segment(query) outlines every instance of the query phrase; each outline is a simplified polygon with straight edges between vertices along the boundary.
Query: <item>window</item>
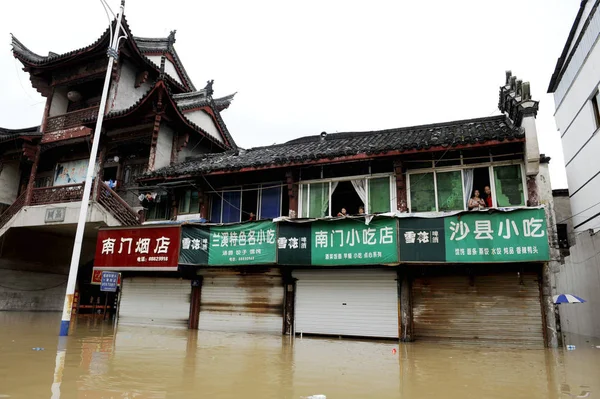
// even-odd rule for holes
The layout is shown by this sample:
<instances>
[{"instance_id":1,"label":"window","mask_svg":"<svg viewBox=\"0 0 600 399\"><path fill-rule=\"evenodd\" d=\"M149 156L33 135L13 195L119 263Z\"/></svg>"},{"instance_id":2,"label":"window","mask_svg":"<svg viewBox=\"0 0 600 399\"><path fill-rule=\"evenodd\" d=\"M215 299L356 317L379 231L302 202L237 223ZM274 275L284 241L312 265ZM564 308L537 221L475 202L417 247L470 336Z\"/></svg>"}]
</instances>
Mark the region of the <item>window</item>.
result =
<instances>
[{"instance_id":1,"label":"window","mask_svg":"<svg viewBox=\"0 0 600 399\"><path fill-rule=\"evenodd\" d=\"M344 209L348 215L358 214L365 211L371 214L389 212L393 209L395 201L392 195L392 177L388 174L383 176L364 176L349 177L345 180L318 181L300 184L300 193L299 216L305 218L317 218L335 216Z\"/></svg>"},{"instance_id":2,"label":"window","mask_svg":"<svg viewBox=\"0 0 600 399\"><path fill-rule=\"evenodd\" d=\"M557 229L557 236L558 240L559 248L563 249L567 249L571 246L569 246L568 233L567 224L563 223L561 223L556 225Z\"/></svg>"},{"instance_id":3,"label":"window","mask_svg":"<svg viewBox=\"0 0 600 399\"><path fill-rule=\"evenodd\" d=\"M167 196L162 195L158 195L153 202L148 203L147 218L149 220L164 220L169 218L169 205L168 207L169 202Z\"/></svg>"},{"instance_id":4,"label":"window","mask_svg":"<svg viewBox=\"0 0 600 399\"><path fill-rule=\"evenodd\" d=\"M181 214L192 214L199 213L199 200L198 191L194 189L190 189L182 192L179 198L179 202L178 213Z\"/></svg>"},{"instance_id":5,"label":"window","mask_svg":"<svg viewBox=\"0 0 600 399\"><path fill-rule=\"evenodd\" d=\"M524 206L523 180L522 178L520 165L508 165L506 166L494 167L494 177L497 207Z\"/></svg>"},{"instance_id":6,"label":"window","mask_svg":"<svg viewBox=\"0 0 600 399\"><path fill-rule=\"evenodd\" d=\"M281 216L282 204L282 191L281 183L271 183L258 186L248 186L243 188L220 191L213 193L211 199L211 204L210 221L214 223L232 223L250 220L250 213L254 213L254 219L271 219Z\"/></svg>"},{"instance_id":7,"label":"window","mask_svg":"<svg viewBox=\"0 0 600 399\"><path fill-rule=\"evenodd\" d=\"M594 113L595 127L594 131L600 128L600 112L599 101L598 97L600 96L600 92L597 91L594 95L591 100L593 113Z\"/></svg>"},{"instance_id":8,"label":"window","mask_svg":"<svg viewBox=\"0 0 600 399\"><path fill-rule=\"evenodd\" d=\"M232 223L241 221L241 202L242 192L240 188L236 190L219 191L212 194L211 203L211 208L210 221L214 223Z\"/></svg>"},{"instance_id":9,"label":"window","mask_svg":"<svg viewBox=\"0 0 600 399\"><path fill-rule=\"evenodd\" d=\"M409 172L408 179L409 207L411 212L435 212L467 210L469 200L477 193L487 207L512 207L525 206L525 199L523 176L520 163L509 165L472 167L465 167L453 170L446 168L440 170Z\"/></svg>"},{"instance_id":10,"label":"window","mask_svg":"<svg viewBox=\"0 0 600 399\"><path fill-rule=\"evenodd\" d=\"M265 185L265 187L261 188L260 195L260 208L259 219L272 219L281 216L282 194L282 186Z\"/></svg>"}]
</instances>

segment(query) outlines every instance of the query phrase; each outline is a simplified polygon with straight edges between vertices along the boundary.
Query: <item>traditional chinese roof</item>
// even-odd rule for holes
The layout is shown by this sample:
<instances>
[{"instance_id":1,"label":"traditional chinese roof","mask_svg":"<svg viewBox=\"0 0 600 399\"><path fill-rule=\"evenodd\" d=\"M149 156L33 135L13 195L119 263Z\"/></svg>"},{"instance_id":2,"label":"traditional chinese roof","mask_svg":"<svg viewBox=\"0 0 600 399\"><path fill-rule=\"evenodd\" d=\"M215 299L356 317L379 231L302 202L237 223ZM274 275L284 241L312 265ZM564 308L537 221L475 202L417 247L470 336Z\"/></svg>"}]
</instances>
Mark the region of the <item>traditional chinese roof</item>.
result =
<instances>
[{"instance_id":1,"label":"traditional chinese roof","mask_svg":"<svg viewBox=\"0 0 600 399\"><path fill-rule=\"evenodd\" d=\"M196 175L220 171L234 171L249 168L260 168L277 167L302 163L309 163L320 160L361 155L372 156L380 156L416 152L426 152L454 147L465 148L475 144L521 140L525 137L523 129L514 127L506 117L502 115L483 118L377 131L338 133L302 137L282 144L218 154L210 154L148 173L145 177L172 177Z\"/></svg>"},{"instance_id":2,"label":"traditional chinese roof","mask_svg":"<svg viewBox=\"0 0 600 399\"><path fill-rule=\"evenodd\" d=\"M0 127L0 142L4 142L13 139L22 137L23 138L27 138L40 137L43 135L40 131L40 126L35 126L35 127L16 129L9 129Z\"/></svg>"},{"instance_id":3,"label":"traditional chinese roof","mask_svg":"<svg viewBox=\"0 0 600 399\"><path fill-rule=\"evenodd\" d=\"M147 55L154 54L160 54L169 55L174 62L175 66L182 76L183 85L178 82L175 78L167 75L170 83L178 88L183 92L194 91L195 89L176 52L173 46L175 39L175 30L166 38L142 38L133 36L126 19L124 15L122 21L122 25L126 32L128 37L124 43L128 43L143 61L147 65L157 72L160 72L160 66L148 58ZM26 66L36 68L53 68L62 65L75 59L84 54L93 52L106 53L110 39L110 28L107 28L101 36L91 44L82 48L59 54L50 51L47 55L40 55L32 51L28 48L12 34L12 47L14 56L18 59ZM116 21L112 21L113 29L116 25Z\"/></svg>"},{"instance_id":4,"label":"traditional chinese roof","mask_svg":"<svg viewBox=\"0 0 600 399\"><path fill-rule=\"evenodd\" d=\"M222 134L223 142L220 142L202 128L187 118L175 100L173 95L168 87L160 77L146 93L131 106L123 110L113 111L106 114L104 120L109 121L130 115L139 110L143 106L147 104L152 107L153 103L149 100L154 97L158 96L159 92L166 93L162 98L163 103L178 116L179 121L183 123L193 130L199 133L205 138L212 142L224 150L236 150L237 146L220 115L217 109L209 102L205 105L211 110L217 124ZM95 123L97 116L85 119L84 123Z\"/></svg>"},{"instance_id":5,"label":"traditional chinese roof","mask_svg":"<svg viewBox=\"0 0 600 399\"><path fill-rule=\"evenodd\" d=\"M215 99L208 95L206 88L198 91L188 93L174 94L173 98L179 107L184 111L192 109L199 108L212 104L219 112L229 107L236 93L231 94L227 96Z\"/></svg>"}]
</instances>

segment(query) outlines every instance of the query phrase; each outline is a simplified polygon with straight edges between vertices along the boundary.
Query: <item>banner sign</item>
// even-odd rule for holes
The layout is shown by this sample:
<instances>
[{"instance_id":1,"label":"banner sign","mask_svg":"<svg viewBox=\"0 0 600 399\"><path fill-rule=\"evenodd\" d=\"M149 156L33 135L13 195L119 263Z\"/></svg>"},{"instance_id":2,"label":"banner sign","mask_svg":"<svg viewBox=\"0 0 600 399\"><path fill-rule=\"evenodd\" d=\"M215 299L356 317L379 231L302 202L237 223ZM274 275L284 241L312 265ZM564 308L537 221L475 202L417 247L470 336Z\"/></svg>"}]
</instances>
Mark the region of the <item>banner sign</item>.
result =
<instances>
[{"instance_id":1,"label":"banner sign","mask_svg":"<svg viewBox=\"0 0 600 399\"><path fill-rule=\"evenodd\" d=\"M180 264L197 265L229 266L259 264L271 264L276 262L277 225L271 221L263 221L225 226L206 226L184 225L182 229Z\"/></svg>"},{"instance_id":2,"label":"banner sign","mask_svg":"<svg viewBox=\"0 0 600 399\"><path fill-rule=\"evenodd\" d=\"M279 228L279 235L277 240L278 252L278 264L287 265L314 265L333 266L379 264L398 263L397 232L397 220L390 218L373 219L369 225L365 224L363 220L357 219L338 220L329 222L325 221L317 221L310 223L282 223Z\"/></svg>"},{"instance_id":3,"label":"banner sign","mask_svg":"<svg viewBox=\"0 0 600 399\"><path fill-rule=\"evenodd\" d=\"M524 209L508 212L479 212L463 213L449 217L432 219L410 218L399 220L400 242L400 260L410 262L421 261L466 263L471 262L498 262L543 261L549 260L549 247L545 213L543 209Z\"/></svg>"},{"instance_id":4,"label":"banner sign","mask_svg":"<svg viewBox=\"0 0 600 399\"><path fill-rule=\"evenodd\" d=\"M94 268L98 270L176 271L178 267L178 260L180 237L180 226L155 226L150 227L123 228L99 230L98 234L94 264Z\"/></svg>"}]
</instances>

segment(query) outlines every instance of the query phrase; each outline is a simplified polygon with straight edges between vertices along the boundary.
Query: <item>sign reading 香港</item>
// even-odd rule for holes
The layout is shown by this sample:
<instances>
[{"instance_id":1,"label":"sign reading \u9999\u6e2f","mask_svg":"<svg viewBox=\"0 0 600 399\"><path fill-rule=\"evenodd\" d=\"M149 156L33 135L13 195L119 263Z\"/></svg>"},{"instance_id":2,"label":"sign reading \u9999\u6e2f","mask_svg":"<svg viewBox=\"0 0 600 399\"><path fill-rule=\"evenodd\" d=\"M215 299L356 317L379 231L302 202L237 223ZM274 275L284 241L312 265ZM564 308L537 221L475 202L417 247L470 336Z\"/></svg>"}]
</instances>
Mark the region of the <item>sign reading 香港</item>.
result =
<instances>
[{"instance_id":1,"label":"sign reading \u9999\u6e2f","mask_svg":"<svg viewBox=\"0 0 600 399\"><path fill-rule=\"evenodd\" d=\"M499 262L544 261L549 260L549 247L545 214L544 209L537 208L509 211L466 212L442 218L407 218L399 220L400 261L413 262L421 261L462 263L477 262Z\"/></svg>"}]
</instances>

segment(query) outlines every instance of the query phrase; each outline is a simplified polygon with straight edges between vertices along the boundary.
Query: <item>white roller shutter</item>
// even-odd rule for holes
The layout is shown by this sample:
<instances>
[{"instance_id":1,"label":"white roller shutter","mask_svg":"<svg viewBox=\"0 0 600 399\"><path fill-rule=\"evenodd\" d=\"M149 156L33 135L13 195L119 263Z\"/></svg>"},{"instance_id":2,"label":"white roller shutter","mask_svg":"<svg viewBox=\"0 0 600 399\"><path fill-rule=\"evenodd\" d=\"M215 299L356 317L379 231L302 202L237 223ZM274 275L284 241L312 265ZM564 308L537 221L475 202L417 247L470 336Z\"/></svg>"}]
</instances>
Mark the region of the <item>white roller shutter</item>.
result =
<instances>
[{"instance_id":1,"label":"white roller shutter","mask_svg":"<svg viewBox=\"0 0 600 399\"><path fill-rule=\"evenodd\" d=\"M187 280L171 278L137 277L126 277L123 281L123 286L121 294L118 323L124 325L146 325L187 328L189 319L191 288L191 282Z\"/></svg>"},{"instance_id":2,"label":"white roller shutter","mask_svg":"<svg viewBox=\"0 0 600 399\"><path fill-rule=\"evenodd\" d=\"M307 333L333 335L398 338L398 302L396 272L392 270L298 270L293 272L293 276L298 279L296 287L295 318L296 333Z\"/></svg>"},{"instance_id":3,"label":"white roller shutter","mask_svg":"<svg viewBox=\"0 0 600 399\"><path fill-rule=\"evenodd\" d=\"M238 332L256 332L281 334L283 327L283 310L284 290L281 276L279 272L244 275L228 274L225 270L223 274L205 275L202 284L199 330Z\"/></svg>"}]
</instances>

